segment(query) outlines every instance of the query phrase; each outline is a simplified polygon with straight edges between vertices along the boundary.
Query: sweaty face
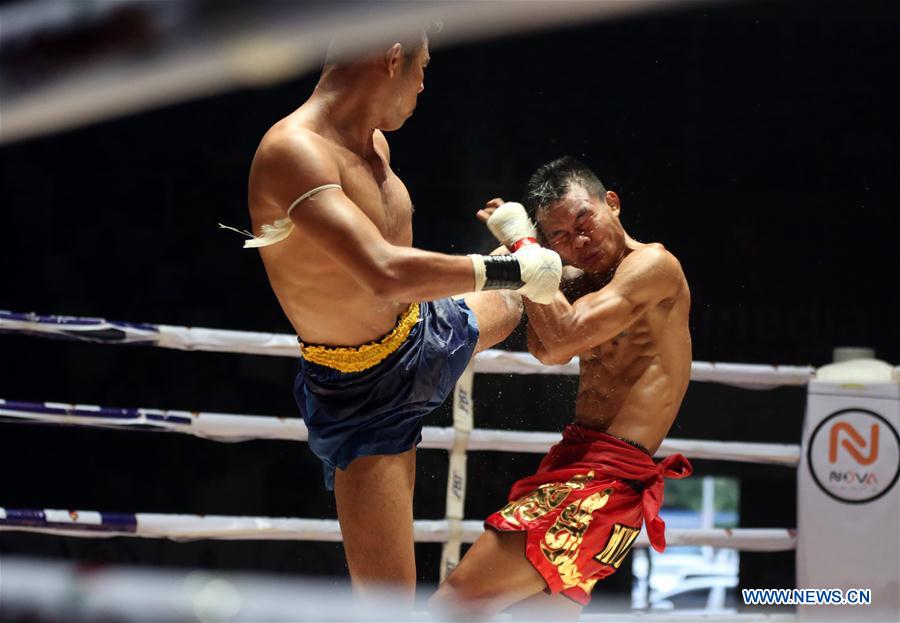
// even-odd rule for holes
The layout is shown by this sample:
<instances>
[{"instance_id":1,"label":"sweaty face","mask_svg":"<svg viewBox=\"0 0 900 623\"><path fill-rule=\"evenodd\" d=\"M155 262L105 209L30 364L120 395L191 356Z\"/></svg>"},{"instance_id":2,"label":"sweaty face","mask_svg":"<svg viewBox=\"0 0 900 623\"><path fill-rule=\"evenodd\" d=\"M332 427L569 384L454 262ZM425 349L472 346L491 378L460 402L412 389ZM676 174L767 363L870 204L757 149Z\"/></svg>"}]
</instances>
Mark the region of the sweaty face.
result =
<instances>
[{"instance_id":1,"label":"sweaty face","mask_svg":"<svg viewBox=\"0 0 900 623\"><path fill-rule=\"evenodd\" d=\"M388 126L381 129L391 130L399 128L413 113L416 106L418 94L424 90L424 79L425 69L430 61L427 40L418 49L411 53L412 58L406 57L399 59L397 69L394 78L394 100L389 113Z\"/></svg>"},{"instance_id":2,"label":"sweaty face","mask_svg":"<svg viewBox=\"0 0 900 623\"><path fill-rule=\"evenodd\" d=\"M605 198L591 197L581 186L574 186L563 198L551 204L538 213L538 223L550 247L560 255L563 260L576 267L591 273L604 273L614 268L625 249L624 231L619 221L617 205L610 206Z\"/></svg>"}]
</instances>

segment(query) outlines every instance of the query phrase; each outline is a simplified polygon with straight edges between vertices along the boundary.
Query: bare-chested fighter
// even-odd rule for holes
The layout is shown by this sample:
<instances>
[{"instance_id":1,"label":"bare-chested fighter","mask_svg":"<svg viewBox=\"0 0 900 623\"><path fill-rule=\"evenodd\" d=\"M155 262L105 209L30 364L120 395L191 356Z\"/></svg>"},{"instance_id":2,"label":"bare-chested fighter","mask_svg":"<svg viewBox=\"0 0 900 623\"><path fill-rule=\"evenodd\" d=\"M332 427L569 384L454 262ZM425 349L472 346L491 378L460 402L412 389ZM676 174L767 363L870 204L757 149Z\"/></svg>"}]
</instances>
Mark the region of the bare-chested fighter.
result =
<instances>
[{"instance_id":1,"label":"bare-chested fighter","mask_svg":"<svg viewBox=\"0 0 900 623\"><path fill-rule=\"evenodd\" d=\"M643 244L628 236L619 220L620 200L584 165L568 156L540 167L527 184L525 203L538 224L543 240L568 263L563 289L549 306L526 303L529 351L545 364L561 364L580 356L580 381L573 420L534 474L513 484L506 507L486 519L487 528L431 600L434 611L454 617L491 615L515 604L516 613L552 619L577 618L595 583L617 570L644 523L653 548L664 549L664 523L657 515L663 499L663 477L683 478L692 470L684 456L674 454L657 464L651 459L672 425L690 380L691 342L688 321L690 298L688 286L678 260L659 243ZM495 199L478 215L505 245L534 236L533 226L523 206Z\"/></svg>"},{"instance_id":2,"label":"bare-chested fighter","mask_svg":"<svg viewBox=\"0 0 900 623\"><path fill-rule=\"evenodd\" d=\"M313 94L301 107L274 125L263 138L253 160L249 182L249 207L256 236L244 245L259 248L274 293L301 340L302 362L293 393L309 432L309 447L324 462L326 487L334 490L347 560L355 588L364 592L373 585L390 584L413 600L415 583L412 504L416 444L421 440L422 418L444 401L473 354L506 338L522 317L519 294L488 290L515 289L534 300L548 302L558 289L562 263L554 252L528 244L512 255L454 256L412 249L412 204L406 188L389 166L390 151L383 132L399 129L414 110L429 59L427 36L420 31L408 41L397 42L351 58L332 51ZM471 292L458 302L445 297Z\"/></svg>"}]
</instances>

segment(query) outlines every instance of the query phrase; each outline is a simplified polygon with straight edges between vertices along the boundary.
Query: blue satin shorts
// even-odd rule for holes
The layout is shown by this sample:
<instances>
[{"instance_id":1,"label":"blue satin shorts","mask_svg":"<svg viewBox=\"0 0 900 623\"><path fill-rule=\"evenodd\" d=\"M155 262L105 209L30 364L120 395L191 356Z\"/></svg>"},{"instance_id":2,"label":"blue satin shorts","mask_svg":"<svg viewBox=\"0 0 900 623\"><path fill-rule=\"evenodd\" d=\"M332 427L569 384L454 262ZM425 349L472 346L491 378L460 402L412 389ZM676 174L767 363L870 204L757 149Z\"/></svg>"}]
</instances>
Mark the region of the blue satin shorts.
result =
<instances>
[{"instance_id":1,"label":"blue satin shorts","mask_svg":"<svg viewBox=\"0 0 900 623\"><path fill-rule=\"evenodd\" d=\"M375 366L360 372L343 372L334 368L303 360L294 385L294 395L302 417L309 431L308 445L322 461L325 469L324 481L327 489L333 490L335 468L345 469L356 458L362 456L403 453L421 442L422 419L445 401L473 355L479 336L475 315L462 300L442 299L437 301L419 304L419 318L400 347Z\"/></svg>"}]
</instances>

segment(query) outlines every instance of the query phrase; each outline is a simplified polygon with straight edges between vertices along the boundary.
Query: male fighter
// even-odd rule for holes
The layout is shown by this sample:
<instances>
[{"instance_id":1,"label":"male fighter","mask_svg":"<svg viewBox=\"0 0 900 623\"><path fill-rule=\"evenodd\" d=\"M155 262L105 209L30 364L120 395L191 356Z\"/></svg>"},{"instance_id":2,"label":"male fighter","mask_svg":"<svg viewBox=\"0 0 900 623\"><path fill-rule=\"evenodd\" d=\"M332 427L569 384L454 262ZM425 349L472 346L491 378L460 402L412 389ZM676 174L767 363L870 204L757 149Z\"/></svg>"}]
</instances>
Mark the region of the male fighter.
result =
<instances>
[{"instance_id":1,"label":"male fighter","mask_svg":"<svg viewBox=\"0 0 900 623\"><path fill-rule=\"evenodd\" d=\"M568 156L540 167L527 184L525 203L539 225L543 241L569 263L565 287L548 306L526 302L529 350L543 363L560 364L580 356L580 381L573 420L534 474L513 484L506 507L487 518L487 528L434 596L430 605L437 613L454 616L487 616L522 601L516 608L536 616L577 617L596 582L617 570L644 523L654 549L664 549L664 524L657 514L663 499L663 477L683 478L691 473L690 465L681 454L668 457L656 465L652 458L673 423L690 380L691 340L688 323L690 296L687 282L677 259L659 243L643 244L628 236L619 220L620 200L584 165ZM494 199L479 215L502 242L509 244L536 236L523 206Z\"/></svg>"},{"instance_id":2,"label":"male fighter","mask_svg":"<svg viewBox=\"0 0 900 623\"><path fill-rule=\"evenodd\" d=\"M406 188L389 166L390 151L383 132L399 129L414 110L429 59L427 36L421 32L407 41L386 44L375 52L352 58L331 54L312 96L298 109L274 125L263 138L253 160L249 182L249 207L256 236L244 246L259 247L271 286L301 342L302 362L294 389L299 410L309 430L309 446L324 463L326 487L334 489L348 566L356 589L364 592L373 585L390 584L413 600L415 581L412 504L416 444L421 440L422 418L443 402L473 354L506 338L522 317L519 294L482 290L515 289L534 300L548 302L556 293L562 268L557 254L530 244L508 256L453 256L412 249L412 204ZM471 292L458 302L444 297Z\"/></svg>"}]
</instances>

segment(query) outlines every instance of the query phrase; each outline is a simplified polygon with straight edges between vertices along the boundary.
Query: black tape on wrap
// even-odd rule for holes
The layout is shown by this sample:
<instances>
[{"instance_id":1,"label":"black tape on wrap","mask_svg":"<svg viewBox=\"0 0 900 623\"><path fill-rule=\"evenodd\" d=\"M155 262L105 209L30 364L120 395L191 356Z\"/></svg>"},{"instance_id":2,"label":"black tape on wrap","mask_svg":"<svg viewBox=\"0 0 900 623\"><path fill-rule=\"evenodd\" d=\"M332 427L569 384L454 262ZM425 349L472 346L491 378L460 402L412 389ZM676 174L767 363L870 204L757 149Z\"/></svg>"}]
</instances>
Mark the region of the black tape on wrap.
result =
<instances>
[{"instance_id":1,"label":"black tape on wrap","mask_svg":"<svg viewBox=\"0 0 900 623\"><path fill-rule=\"evenodd\" d=\"M521 269L518 259L513 255L494 255L490 256L483 256L485 267L486 280L483 289L486 290L509 289L514 290L520 288L524 285L521 275Z\"/></svg>"}]
</instances>

